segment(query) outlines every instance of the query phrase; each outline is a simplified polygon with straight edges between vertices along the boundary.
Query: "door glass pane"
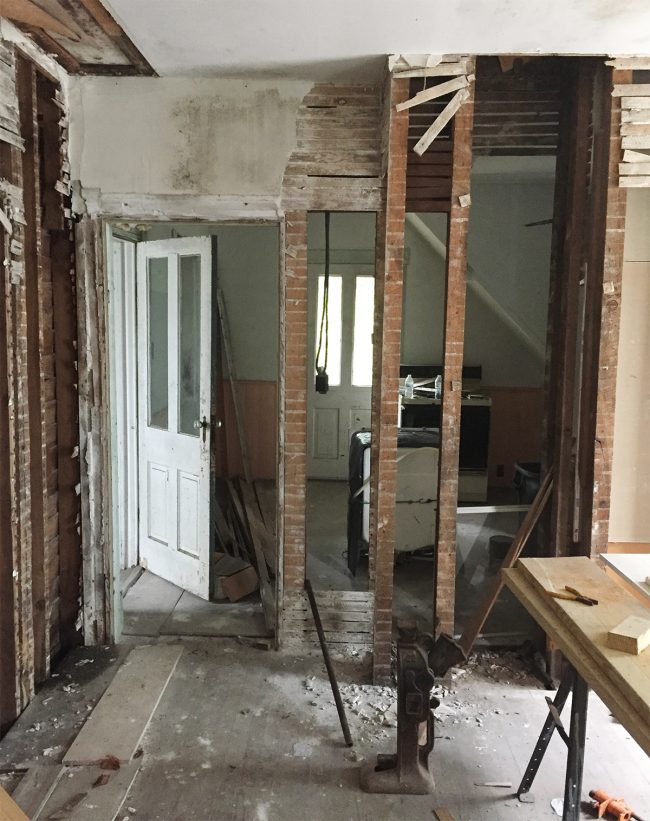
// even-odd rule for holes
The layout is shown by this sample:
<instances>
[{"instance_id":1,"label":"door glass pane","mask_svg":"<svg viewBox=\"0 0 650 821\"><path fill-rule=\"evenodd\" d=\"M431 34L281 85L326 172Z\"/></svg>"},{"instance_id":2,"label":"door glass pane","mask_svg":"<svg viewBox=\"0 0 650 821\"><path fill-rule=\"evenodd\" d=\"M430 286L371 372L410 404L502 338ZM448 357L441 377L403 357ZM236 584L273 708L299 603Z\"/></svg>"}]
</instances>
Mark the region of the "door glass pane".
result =
<instances>
[{"instance_id":1,"label":"door glass pane","mask_svg":"<svg viewBox=\"0 0 650 821\"><path fill-rule=\"evenodd\" d=\"M179 360L178 364L179 386L178 429L180 433L197 436L199 432L194 426L195 421L199 419L200 401L200 255L179 257Z\"/></svg>"},{"instance_id":2,"label":"door glass pane","mask_svg":"<svg viewBox=\"0 0 650 821\"><path fill-rule=\"evenodd\" d=\"M318 364L323 365L325 361L326 339L328 339L327 352L328 350L326 370L329 378L329 386L336 386L341 384L342 319L342 276L329 276L328 317L328 333L326 338L326 324L323 322L322 346ZM318 304L316 318L316 345L315 349L318 353L321 324L323 312L324 276L319 276L318 285Z\"/></svg>"},{"instance_id":3,"label":"door glass pane","mask_svg":"<svg viewBox=\"0 0 650 821\"><path fill-rule=\"evenodd\" d=\"M149 258L148 264L149 369L149 426L167 430L169 405L168 388L168 263L167 258Z\"/></svg>"},{"instance_id":4,"label":"door glass pane","mask_svg":"<svg viewBox=\"0 0 650 821\"><path fill-rule=\"evenodd\" d=\"M356 386L372 386L373 345L372 339L374 319L374 278L369 276L357 276L356 281L352 370L352 384Z\"/></svg>"}]
</instances>

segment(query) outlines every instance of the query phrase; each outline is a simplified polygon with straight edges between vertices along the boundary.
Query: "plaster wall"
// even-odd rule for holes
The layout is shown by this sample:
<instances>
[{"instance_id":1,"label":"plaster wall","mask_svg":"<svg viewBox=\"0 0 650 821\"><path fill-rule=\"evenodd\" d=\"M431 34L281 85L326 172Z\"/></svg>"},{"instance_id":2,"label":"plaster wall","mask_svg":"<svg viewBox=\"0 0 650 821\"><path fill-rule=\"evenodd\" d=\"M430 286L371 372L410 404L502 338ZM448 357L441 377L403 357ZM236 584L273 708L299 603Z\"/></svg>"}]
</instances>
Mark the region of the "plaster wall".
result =
<instances>
[{"instance_id":1,"label":"plaster wall","mask_svg":"<svg viewBox=\"0 0 650 821\"><path fill-rule=\"evenodd\" d=\"M525 180L511 175L479 175L473 177L468 253L471 274L512 318L544 347L547 322L551 227L547 225L526 228L525 223L551 218L553 208L553 177L548 175ZM402 361L414 364L442 361L442 348L445 262L407 222L406 241L408 260L405 270L405 284L402 345ZM522 387L542 387L545 363L526 348L509 327L469 288L467 294L464 362L468 365L483 365L483 384L495 386ZM419 215L438 238L446 244L446 219L443 214Z\"/></svg>"},{"instance_id":2,"label":"plaster wall","mask_svg":"<svg viewBox=\"0 0 650 821\"><path fill-rule=\"evenodd\" d=\"M621 319L618 360L612 477L611 511L609 541L650 543L650 415L650 231L650 189L629 189L628 200L622 290Z\"/></svg>"},{"instance_id":3,"label":"plaster wall","mask_svg":"<svg viewBox=\"0 0 650 821\"><path fill-rule=\"evenodd\" d=\"M97 189L101 194L225 196L279 197L285 167L295 144L295 124L298 105L312 84L296 81L255 81L207 79L70 77L71 120L70 125L71 178L79 180L85 190Z\"/></svg>"}]
</instances>

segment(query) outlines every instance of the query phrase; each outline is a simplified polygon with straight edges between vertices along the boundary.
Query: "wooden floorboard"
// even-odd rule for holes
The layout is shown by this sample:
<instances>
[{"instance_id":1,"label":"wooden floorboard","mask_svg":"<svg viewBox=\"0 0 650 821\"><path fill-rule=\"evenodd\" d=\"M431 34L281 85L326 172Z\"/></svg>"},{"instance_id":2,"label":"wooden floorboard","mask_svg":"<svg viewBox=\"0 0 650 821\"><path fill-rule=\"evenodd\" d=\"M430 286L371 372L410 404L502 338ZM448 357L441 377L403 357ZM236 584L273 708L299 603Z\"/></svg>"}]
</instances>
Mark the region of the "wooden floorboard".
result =
<instances>
[{"instance_id":1,"label":"wooden floorboard","mask_svg":"<svg viewBox=\"0 0 650 821\"><path fill-rule=\"evenodd\" d=\"M152 645L134 648L82 728L79 734L63 758L63 763L68 765L93 764L109 755L126 764L131 761L182 653L182 648L172 645Z\"/></svg>"},{"instance_id":2,"label":"wooden floorboard","mask_svg":"<svg viewBox=\"0 0 650 821\"><path fill-rule=\"evenodd\" d=\"M67 767L45 806L31 821L50 821L50 819L65 819L71 821L115 821L140 768L140 763L133 763L112 771L102 770L97 766Z\"/></svg>"},{"instance_id":3,"label":"wooden floorboard","mask_svg":"<svg viewBox=\"0 0 650 821\"><path fill-rule=\"evenodd\" d=\"M58 765L37 765L30 767L12 794L12 798L30 819L36 818L38 814L54 790L65 768Z\"/></svg>"}]
</instances>

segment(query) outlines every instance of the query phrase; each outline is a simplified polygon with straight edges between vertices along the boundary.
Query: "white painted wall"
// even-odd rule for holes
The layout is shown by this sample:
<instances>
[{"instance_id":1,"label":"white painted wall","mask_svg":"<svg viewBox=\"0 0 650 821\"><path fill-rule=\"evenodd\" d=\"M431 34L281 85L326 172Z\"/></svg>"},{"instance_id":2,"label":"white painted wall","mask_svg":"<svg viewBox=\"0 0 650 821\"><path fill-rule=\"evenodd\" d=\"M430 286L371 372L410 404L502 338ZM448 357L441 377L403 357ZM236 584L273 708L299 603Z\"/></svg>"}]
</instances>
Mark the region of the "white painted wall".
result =
<instances>
[{"instance_id":1,"label":"white painted wall","mask_svg":"<svg viewBox=\"0 0 650 821\"><path fill-rule=\"evenodd\" d=\"M276 225L226 225L214 226L159 223L151 226L146 239L161 239L173 236L217 236L217 273L219 286L223 291L227 314L237 378L243 380L276 381L278 377L279 297L279 231Z\"/></svg>"},{"instance_id":2,"label":"white painted wall","mask_svg":"<svg viewBox=\"0 0 650 821\"><path fill-rule=\"evenodd\" d=\"M71 177L80 180L85 189L99 189L102 194L206 195L279 196L284 170L295 143L295 124L298 105L312 84L293 81L242 81L238 80L76 77L70 79L71 118L70 131Z\"/></svg>"},{"instance_id":3,"label":"white painted wall","mask_svg":"<svg viewBox=\"0 0 650 821\"><path fill-rule=\"evenodd\" d=\"M524 176L518 161L504 162L505 158L482 158L472 180L472 200L468 246L468 259L475 278L524 329L544 346L547 320L550 255L550 226L524 228L524 223L550 218L553 210L553 190L552 165L541 163L534 176ZM406 243L409 253L405 274L402 346L402 361L414 364L441 362L444 316L444 262L407 222ZM466 309L465 365L483 365L483 384L496 386L540 387L543 383L544 363L526 348L503 321L469 290ZM420 216L437 237L446 243L446 216L436 214ZM532 158L527 173L534 171L537 158Z\"/></svg>"},{"instance_id":4,"label":"white painted wall","mask_svg":"<svg viewBox=\"0 0 650 821\"><path fill-rule=\"evenodd\" d=\"M628 214L626 224L625 257L623 272L620 339L617 377L610 529L609 542L650 542L650 268L650 189L630 189L628 195Z\"/></svg>"}]
</instances>

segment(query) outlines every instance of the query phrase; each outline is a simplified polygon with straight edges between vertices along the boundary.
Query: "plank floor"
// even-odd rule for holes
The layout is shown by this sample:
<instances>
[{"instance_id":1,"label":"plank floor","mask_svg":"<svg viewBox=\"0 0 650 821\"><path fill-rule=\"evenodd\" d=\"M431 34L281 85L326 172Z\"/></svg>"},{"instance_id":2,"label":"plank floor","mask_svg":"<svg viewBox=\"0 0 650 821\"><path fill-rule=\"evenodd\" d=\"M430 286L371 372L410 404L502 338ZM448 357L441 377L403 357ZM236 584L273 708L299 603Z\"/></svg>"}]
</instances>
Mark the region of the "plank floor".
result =
<instances>
[{"instance_id":1,"label":"plank floor","mask_svg":"<svg viewBox=\"0 0 650 821\"><path fill-rule=\"evenodd\" d=\"M512 655L505 661L493 653L456 676L443 698L432 765L438 792L435 796L368 795L359 790L359 768L377 753L393 750L395 729L379 720L373 703L391 704L392 696L385 691L369 697L361 715L349 713L358 762L344 746L321 658L318 654L298 658L245 646L229 639L183 640L184 650L143 739L139 771L123 805L135 819L150 821L280 821L307 818L314 821L405 821L432 820L434 808L445 808L456 821L533 821L556 818L549 803L563 794L565 746L555 737L534 786L535 804L520 804L509 789L478 786L491 781L518 783L547 712L544 690L524 672ZM594 695L590 700L584 792L597 787L624 798L642 815L650 809L650 769L646 756ZM336 664L345 699L353 683L363 681L359 660L339 659ZM0 744L0 760L12 760L11 745L22 746L25 728L14 728ZM40 760L54 765L52 755ZM94 813L92 821L105 821Z\"/></svg>"},{"instance_id":2,"label":"plank floor","mask_svg":"<svg viewBox=\"0 0 650 821\"><path fill-rule=\"evenodd\" d=\"M240 636L255 637L268 636L261 603L258 596L250 596L237 603L206 601L145 570L124 597L124 621L123 634L128 641L130 637L141 638L157 638L162 635L173 636L192 636L229 637Z\"/></svg>"}]
</instances>

